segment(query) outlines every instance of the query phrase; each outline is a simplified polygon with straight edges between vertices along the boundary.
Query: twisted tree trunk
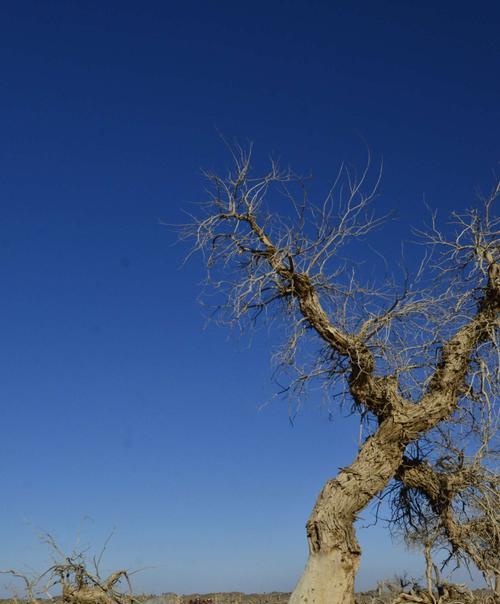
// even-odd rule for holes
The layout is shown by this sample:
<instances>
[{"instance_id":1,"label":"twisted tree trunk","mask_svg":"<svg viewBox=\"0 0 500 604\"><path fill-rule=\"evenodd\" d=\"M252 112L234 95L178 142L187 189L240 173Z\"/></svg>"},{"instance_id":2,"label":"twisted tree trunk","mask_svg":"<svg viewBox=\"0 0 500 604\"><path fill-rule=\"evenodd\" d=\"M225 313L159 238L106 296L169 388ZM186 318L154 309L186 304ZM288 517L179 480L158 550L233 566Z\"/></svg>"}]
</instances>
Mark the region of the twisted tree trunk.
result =
<instances>
[{"instance_id":1,"label":"twisted tree trunk","mask_svg":"<svg viewBox=\"0 0 500 604\"><path fill-rule=\"evenodd\" d=\"M347 468L342 469L336 479L327 482L320 494L307 524L307 534L309 549L309 558L305 570L290 599L291 604L354 604L354 582L359 563L361 551L355 535L354 524L357 514L383 489L394 474L402 460L405 443L405 436L402 422L396 423L391 417L380 424L376 433L365 442L353 464Z\"/></svg>"}]
</instances>

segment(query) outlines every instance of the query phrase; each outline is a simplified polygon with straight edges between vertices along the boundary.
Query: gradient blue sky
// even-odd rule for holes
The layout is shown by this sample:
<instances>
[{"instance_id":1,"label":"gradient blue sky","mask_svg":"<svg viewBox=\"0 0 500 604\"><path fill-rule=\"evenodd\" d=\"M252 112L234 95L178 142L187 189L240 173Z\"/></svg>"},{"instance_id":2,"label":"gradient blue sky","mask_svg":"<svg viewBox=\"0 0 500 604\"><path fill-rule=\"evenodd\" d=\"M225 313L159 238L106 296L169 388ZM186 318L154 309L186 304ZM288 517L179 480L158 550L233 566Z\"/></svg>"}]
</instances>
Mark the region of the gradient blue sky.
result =
<instances>
[{"instance_id":1,"label":"gradient blue sky","mask_svg":"<svg viewBox=\"0 0 500 604\"><path fill-rule=\"evenodd\" d=\"M396 208L399 222L390 224L379 246L389 255L398 253L400 237L423 216L423 199L444 213L470 205L477 188L489 189L498 161L500 92L498 23L500 10L497 2L155 2L38 1L10 0L0 5L0 325L0 397L2 408L0 451L0 567L43 566L48 554L36 541L36 526L50 531L68 547L86 514L85 540L99 545L115 524L118 530L107 557L107 567L155 566L135 577L138 591L291 590L306 559L304 524L322 483L353 458L357 435L356 422L338 417L332 423L314 400L291 427L283 402L257 409L273 392L269 362L271 343L265 332L257 336L252 347L214 327L204 330L204 316L196 301L203 272L198 258L179 270L186 247L174 246L175 234L157 222L182 222L182 208L201 197L204 185L199 168L225 169L229 158L215 131L254 142L259 162L273 152L299 171L318 174L318 183L329 183L342 159L360 161L364 152L362 137L385 163L381 205ZM359 531L364 555L357 583L362 588L403 569L421 575L421 560L391 543L382 526Z\"/></svg>"}]
</instances>

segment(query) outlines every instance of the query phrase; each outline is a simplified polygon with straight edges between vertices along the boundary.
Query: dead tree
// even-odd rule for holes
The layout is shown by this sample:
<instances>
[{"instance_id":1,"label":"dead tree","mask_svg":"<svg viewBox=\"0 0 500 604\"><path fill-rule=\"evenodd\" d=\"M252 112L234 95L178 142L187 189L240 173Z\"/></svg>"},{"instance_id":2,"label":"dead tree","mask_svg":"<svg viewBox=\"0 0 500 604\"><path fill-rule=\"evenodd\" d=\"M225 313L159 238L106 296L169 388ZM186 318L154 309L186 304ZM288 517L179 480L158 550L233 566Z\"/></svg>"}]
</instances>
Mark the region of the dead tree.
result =
<instances>
[{"instance_id":1,"label":"dead tree","mask_svg":"<svg viewBox=\"0 0 500 604\"><path fill-rule=\"evenodd\" d=\"M35 573L28 575L14 570L0 571L1 574L8 574L23 581L25 594L31 604L39 604L41 598L54 599L51 593L52 588L60 591L60 597L63 603L68 604L137 604L137 600L133 597L130 577L131 573L125 570L119 570L106 577L101 577L100 564L108 543L113 533L107 539L99 555L93 557L91 561L86 558L87 551L76 548L68 555L64 553L50 534L46 533L42 537L42 541L48 545L51 551L53 563L49 568L39 574ZM119 589L119 584L124 579L129 589L125 592Z\"/></svg>"},{"instance_id":2,"label":"dead tree","mask_svg":"<svg viewBox=\"0 0 500 604\"><path fill-rule=\"evenodd\" d=\"M217 320L246 327L261 318L275 323L279 333L288 332L277 362L290 378L283 391L300 400L311 381L322 382L330 401L342 400L360 412L368 432L355 460L324 485L306 525L309 554L307 566L291 597L290 603L354 603L354 579L361 551L353 527L358 514L405 468L407 448L452 416L459 408L477 404L474 382L490 380L498 364L496 333L500 304L500 274L497 220L493 215L493 205L500 192L498 187L479 209L453 217L456 226L452 234L441 230L434 215L428 231L420 234L427 251L423 261L413 277L386 278L373 287L371 276L353 258L359 258L363 238L384 222L370 209L378 187L379 173L370 186L370 162L358 178L343 166L331 190L319 204L309 200L306 181L274 163L263 177L252 174L249 154L238 148L233 151L234 169L224 176L207 172L210 196L183 231L184 236L195 240L194 251L201 251L208 270L208 285L216 298ZM376 256L368 247L369 259ZM310 355L314 344L318 353Z\"/></svg>"}]
</instances>

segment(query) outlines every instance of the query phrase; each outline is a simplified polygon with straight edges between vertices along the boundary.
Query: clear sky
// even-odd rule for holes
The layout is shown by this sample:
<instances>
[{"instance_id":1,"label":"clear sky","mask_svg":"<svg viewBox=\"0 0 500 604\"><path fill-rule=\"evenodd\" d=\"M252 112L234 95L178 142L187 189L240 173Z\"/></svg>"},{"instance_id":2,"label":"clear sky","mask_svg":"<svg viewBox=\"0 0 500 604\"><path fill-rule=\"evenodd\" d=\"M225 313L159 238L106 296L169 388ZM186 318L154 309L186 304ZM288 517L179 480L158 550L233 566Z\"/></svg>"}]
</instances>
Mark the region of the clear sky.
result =
<instances>
[{"instance_id":1,"label":"clear sky","mask_svg":"<svg viewBox=\"0 0 500 604\"><path fill-rule=\"evenodd\" d=\"M306 558L305 522L323 482L351 460L356 448L357 422L337 416L332 422L314 399L291 427L284 403L276 402L258 411L273 392L269 359L272 343L263 331L251 347L213 326L204 329L204 315L196 301L203 272L199 257L179 269L187 248L175 244L175 232L158 224L183 221L182 208L203 196L202 168L226 169L229 157L216 132L254 143L258 162L273 152L300 172L314 171L320 184L330 182L341 160L360 160L366 139L376 159L384 158L381 206L397 208L397 219L379 241L384 253L395 254L410 225L423 218L423 199L444 213L470 205L478 188L489 189L498 166L500 70L497 2L331 2L53 1L6 0L0 5L0 375L1 427L0 450L0 567L43 566L48 555L36 539L36 526L50 531L67 547L86 515L85 539L99 546L114 525L118 528L107 559L108 568L154 566L135 577L138 591L289 590L298 578ZM364 555L357 583L362 589L395 572L421 573L421 559L392 544L382 525L359 532Z\"/></svg>"}]
</instances>

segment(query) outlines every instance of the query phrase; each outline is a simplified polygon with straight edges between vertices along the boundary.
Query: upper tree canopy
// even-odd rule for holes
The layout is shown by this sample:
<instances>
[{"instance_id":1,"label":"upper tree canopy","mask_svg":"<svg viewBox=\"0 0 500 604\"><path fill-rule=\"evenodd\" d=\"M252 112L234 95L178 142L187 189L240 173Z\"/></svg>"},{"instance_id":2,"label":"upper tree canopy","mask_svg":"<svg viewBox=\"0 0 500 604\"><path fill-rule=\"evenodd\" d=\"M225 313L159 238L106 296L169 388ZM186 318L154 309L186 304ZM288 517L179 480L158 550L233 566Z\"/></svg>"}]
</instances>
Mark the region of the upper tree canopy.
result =
<instances>
[{"instance_id":1,"label":"upper tree canopy","mask_svg":"<svg viewBox=\"0 0 500 604\"><path fill-rule=\"evenodd\" d=\"M425 404L430 395L452 378L450 357L457 342L443 350L444 344L474 319L467 333L461 368L467 371L475 389L481 372L492 364L485 359L494 348L492 317L498 309L498 219L492 214L499 189L481 203L481 208L453 215L445 231L440 229L435 212L429 214L430 225L421 230L415 227L415 237L420 245L422 262L412 276L402 267L388 265L379 275L367 274L359 260L362 255L367 263L378 253L362 243L365 236L382 226L388 216L378 216L374 204L381 173L370 179L370 161L357 179L347 167L342 166L330 190L321 200L309 199L306 180L272 162L268 173L258 177L251 172L251 155L238 148L233 151L234 167L225 177L208 172L209 198L183 234L196 239L195 248L205 255L210 286L220 294L217 319L237 323L259 319L278 320L289 329L289 338L278 360L293 378L288 385L298 395L310 380L323 380L333 397L347 393L355 404L383 418L388 397L402 405ZM307 354L301 345L312 338L321 347L316 355ZM386 397L387 388L394 394Z\"/></svg>"}]
</instances>

